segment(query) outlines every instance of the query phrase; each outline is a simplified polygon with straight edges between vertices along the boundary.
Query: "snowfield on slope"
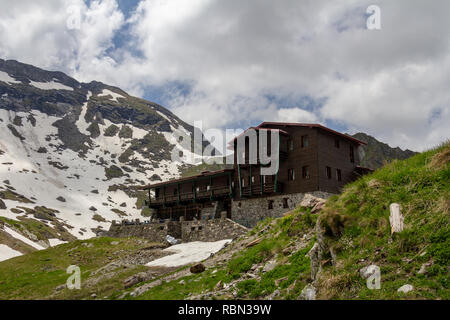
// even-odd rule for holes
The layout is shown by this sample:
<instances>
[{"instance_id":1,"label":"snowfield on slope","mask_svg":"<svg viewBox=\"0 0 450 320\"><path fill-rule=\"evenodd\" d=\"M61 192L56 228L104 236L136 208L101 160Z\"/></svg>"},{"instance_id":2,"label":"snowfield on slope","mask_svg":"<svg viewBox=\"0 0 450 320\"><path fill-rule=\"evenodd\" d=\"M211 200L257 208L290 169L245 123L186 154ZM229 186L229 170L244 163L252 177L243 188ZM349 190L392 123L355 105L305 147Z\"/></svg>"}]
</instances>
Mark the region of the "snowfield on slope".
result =
<instances>
[{"instance_id":1,"label":"snowfield on slope","mask_svg":"<svg viewBox=\"0 0 450 320\"><path fill-rule=\"evenodd\" d=\"M229 239L215 242L202 242L198 241L187 243L180 244L172 246L163 250L165 252L175 253L174 254L163 257L150 262L145 265L152 267L177 267L182 266L193 263L200 262L208 258L213 254L219 251L224 248L227 244L233 241Z\"/></svg>"},{"instance_id":2,"label":"snowfield on slope","mask_svg":"<svg viewBox=\"0 0 450 320\"><path fill-rule=\"evenodd\" d=\"M25 203L4 199L7 209L0 211L0 216L15 220L21 217L25 217L25 213L19 214L10 211L18 206L32 209L38 205L57 210L56 217L71 227L67 231L81 240L96 236L92 229L102 228L107 231L112 220L123 219L112 209L118 209L128 214L124 218L132 220L142 218L141 213L136 207L136 198L130 198L123 190L107 191L111 185L127 184L126 180L148 182L148 177L156 174L164 180L179 176L179 163L165 160L159 162L156 168L149 161L136 152L132 158L142 161L146 172L134 170L125 173L129 176L107 180L105 176L105 168L115 164L119 166L127 165L117 162L115 157L123 153L131 145L132 139L105 136L104 132L113 123L105 119L103 124L99 124L100 136L92 140L92 145L83 159L73 150L59 148L62 143L58 136L58 130L53 124L61 117L49 116L37 110L28 113L11 111L0 109L0 150L4 151L0 155L0 189L7 190L9 185L17 193L31 199L34 203ZM84 119L87 107L87 101L82 108L82 112L76 124L80 131L86 135L89 124ZM144 130L127 124L132 130L134 139L142 139L148 132ZM13 124L17 116L22 118L22 124L13 127L24 139L22 140L14 135L8 126ZM36 120L35 126L27 119L31 114ZM98 214L106 221L97 221L92 218ZM109 165L102 166L98 163L100 158ZM44 147L48 152L37 152ZM12 80L4 75L1 76L6 80ZM2 182L9 181L3 188ZM62 196L63 202L56 199ZM55 162L61 167L56 169ZM46 220L40 220L47 224Z\"/></svg>"},{"instance_id":3,"label":"snowfield on slope","mask_svg":"<svg viewBox=\"0 0 450 320\"><path fill-rule=\"evenodd\" d=\"M2 244L0 244L0 262L3 261L22 255L20 252L12 249L6 245Z\"/></svg>"}]
</instances>

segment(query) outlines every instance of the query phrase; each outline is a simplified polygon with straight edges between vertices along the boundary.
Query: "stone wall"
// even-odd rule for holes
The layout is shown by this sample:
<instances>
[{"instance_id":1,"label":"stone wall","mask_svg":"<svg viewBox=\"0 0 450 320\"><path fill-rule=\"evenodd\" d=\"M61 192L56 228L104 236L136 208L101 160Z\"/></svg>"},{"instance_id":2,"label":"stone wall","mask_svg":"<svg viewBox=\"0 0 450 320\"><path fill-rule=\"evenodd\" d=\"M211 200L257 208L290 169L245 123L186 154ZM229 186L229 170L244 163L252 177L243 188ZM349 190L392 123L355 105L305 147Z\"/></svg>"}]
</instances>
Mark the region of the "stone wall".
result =
<instances>
[{"instance_id":1,"label":"stone wall","mask_svg":"<svg viewBox=\"0 0 450 320\"><path fill-rule=\"evenodd\" d=\"M201 241L216 241L228 239L235 239L245 234L248 230L247 228L231 220L226 218L220 219L205 220L193 221L186 221L182 222L182 238L184 242Z\"/></svg>"},{"instance_id":2,"label":"stone wall","mask_svg":"<svg viewBox=\"0 0 450 320\"><path fill-rule=\"evenodd\" d=\"M124 223L118 224L114 222L111 226L109 231L104 234L106 236L121 238L122 237L133 237L144 238L156 242L165 243L167 234L183 242L202 241L216 241L228 239L234 239L245 234L249 229L227 218L225 212L220 219L199 220L189 221L170 221L163 223L154 222L148 223L134 222L134 224L126 224Z\"/></svg>"},{"instance_id":3,"label":"stone wall","mask_svg":"<svg viewBox=\"0 0 450 320\"><path fill-rule=\"evenodd\" d=\"M332 195L332 194L320 191L313 191L315 192L289 194L270 197L254 198L236 201L232 200L232 219L236 222L244 226L251 228L255 226L260 221L269 217L277 218L283 216L283 214L296 208L304 198L306 194L310 194L316 197L326 199ZM272 201L272 209L269 209L269 201Z\"/></svg>"}]
</instances>

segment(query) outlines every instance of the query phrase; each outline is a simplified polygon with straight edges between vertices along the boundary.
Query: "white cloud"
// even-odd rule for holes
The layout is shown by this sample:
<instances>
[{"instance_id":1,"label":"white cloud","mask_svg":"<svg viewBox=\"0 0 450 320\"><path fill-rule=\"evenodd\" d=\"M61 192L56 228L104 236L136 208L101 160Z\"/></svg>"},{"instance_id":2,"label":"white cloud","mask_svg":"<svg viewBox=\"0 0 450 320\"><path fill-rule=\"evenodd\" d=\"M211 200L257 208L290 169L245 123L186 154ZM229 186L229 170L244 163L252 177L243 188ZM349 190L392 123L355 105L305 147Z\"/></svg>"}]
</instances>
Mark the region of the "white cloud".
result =
<instances>
[{"instance_id":1,"label":"white cloud","mask_svg":"<svg viewBox=\"0 0 450 320\"><path fill-rule=\"evenodd\" d=\"M381 11L381 31L365 30L366 8L374 2L367 0L336 1L288 0L281 2L258 0L245 2L234 0L143 0L129 20L125 21L114 0L95 1L88 7L81 1L47 1L38 5L35 1L0 1L0 55L51 68L61 69L85 81L98 80L119 86L135 94L143 94L147 86L167 87L172 82L189 83L189 94L171 89L167 93L166 106L189 123L202 118L205 127L234 127L266 120L341 123L353 131L364 131L392 144L417 150L432 146L450 136L450 93L447 86L450 81L450 20L448 16L450 5L449 1L378 1ZM65 29L67 6L74 3L81 6L83 15L82 29L76 32ZM120 48L115 48L112 40L117 31L125 25L129 27L129 43ZM305 96L314 101L322 101L323 105L306 106L303 102Z\"/></svg>"},{"instance_id":2,"label":"white cloud","mask_svg":"<svg viewBox=\"0 0 450 320\"><path fill-rule=\"evenodd\" d=\"M275 121L288 122L312 123L314 123L318 122L318 118L314 113L298 108L281 108L277 110L277 116L275 120Z\"/></svg>"}]
</instances>

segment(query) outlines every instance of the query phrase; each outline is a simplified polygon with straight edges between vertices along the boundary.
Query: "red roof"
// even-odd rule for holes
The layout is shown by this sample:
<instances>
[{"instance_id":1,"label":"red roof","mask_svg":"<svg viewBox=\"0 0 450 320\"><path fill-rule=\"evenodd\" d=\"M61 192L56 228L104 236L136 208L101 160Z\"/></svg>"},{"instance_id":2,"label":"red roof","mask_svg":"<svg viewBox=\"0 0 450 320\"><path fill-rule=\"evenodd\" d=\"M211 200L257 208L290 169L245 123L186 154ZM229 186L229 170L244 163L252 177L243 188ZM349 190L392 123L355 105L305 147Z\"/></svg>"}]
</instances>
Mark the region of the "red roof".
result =
<instances>
[{"instance_id":1,"label":"red roof","mask_svg":"<svg viewBox=\"0 0 450 320\"><path fill-rule=\"evenodd\" d=\"M303 127L318 128L324 130L333 134L338 135L342 137L357 143L365 145L368 144L348 135L339 132L326 127L319 124L301 123L295 123L273 122L263 122L256 128L265 128L269 126L298 126Z\"/></svg>"}]
</instances>

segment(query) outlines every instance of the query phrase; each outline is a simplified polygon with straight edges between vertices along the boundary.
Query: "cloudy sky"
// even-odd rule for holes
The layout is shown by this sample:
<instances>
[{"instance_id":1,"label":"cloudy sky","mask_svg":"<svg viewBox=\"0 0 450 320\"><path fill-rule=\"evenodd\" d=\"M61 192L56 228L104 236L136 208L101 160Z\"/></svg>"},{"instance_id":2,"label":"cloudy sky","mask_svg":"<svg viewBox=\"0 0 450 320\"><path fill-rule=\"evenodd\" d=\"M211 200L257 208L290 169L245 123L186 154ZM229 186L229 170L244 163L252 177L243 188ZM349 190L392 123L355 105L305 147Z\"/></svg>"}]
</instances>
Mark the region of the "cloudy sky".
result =
<instances>
[{"instance_id":1,"label":"cloudy sky","mask_svg":"<svg viewBox=\"0 0 450 320\"><path fill-rule=\"evenodd\" d=\"M203 120L204 128L244 128L265 121L318 122L338 130L351 133L363 131L392 145L419 151L433 146L450 137L450 1L399 1L349 0L343 1L289 0L67 0L0 0L0 58L17 60L51 70L61 70L81 81L97 80L120 87L132 94L160 103L188 122ZM381 11L381 30L369 30L365 24L370 15L366 10L371 5L377 5Z\"/></svg>"}]
</instances>

